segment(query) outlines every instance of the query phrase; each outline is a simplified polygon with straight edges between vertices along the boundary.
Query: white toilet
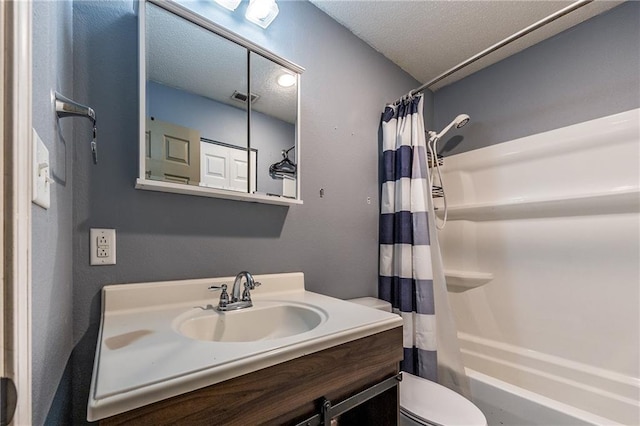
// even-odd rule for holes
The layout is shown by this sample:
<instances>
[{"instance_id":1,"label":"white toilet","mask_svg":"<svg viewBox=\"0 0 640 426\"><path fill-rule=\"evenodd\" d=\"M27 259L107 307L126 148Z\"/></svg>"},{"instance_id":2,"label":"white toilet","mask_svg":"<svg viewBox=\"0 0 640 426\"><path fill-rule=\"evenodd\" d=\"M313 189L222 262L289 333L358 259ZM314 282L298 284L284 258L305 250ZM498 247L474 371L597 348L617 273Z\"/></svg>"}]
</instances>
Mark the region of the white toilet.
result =
<instances>
[{"instance_id":1,"label":"white toilet","mask_svg":"<svg viewBox=\"0 0 640 426\"><path fill-rule=\"evenodd\" d=\"M403 379L400 384L400 411L401 415L400 424L404 426L423 426L427 425L440 426L488 426L485 416L473 403L457 393L437 383L403 372ZM391 312L391 305L385 301L370 297L351 299L349 301L370 307Z\"/></svg>"}]
</instances>

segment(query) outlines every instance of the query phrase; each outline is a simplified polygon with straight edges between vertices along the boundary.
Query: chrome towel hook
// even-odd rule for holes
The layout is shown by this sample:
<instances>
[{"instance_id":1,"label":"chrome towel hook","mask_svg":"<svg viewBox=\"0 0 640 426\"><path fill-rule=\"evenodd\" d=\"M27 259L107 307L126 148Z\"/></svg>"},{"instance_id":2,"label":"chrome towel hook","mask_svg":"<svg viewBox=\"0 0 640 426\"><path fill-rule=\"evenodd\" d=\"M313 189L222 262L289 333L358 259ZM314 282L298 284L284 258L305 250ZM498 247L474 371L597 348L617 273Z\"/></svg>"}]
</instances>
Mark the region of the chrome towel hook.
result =
<instances>
[{"instance_id":1,"label":"chrome towel hook","mask_svg":"<svg viewBox=\"0 0 640 426\"><path fill-rule=\"evenodd\" d=\"M57 92L55 92L55 107L56 113L59 118L76 116L79 117L85 117L92 121L93 127L93 138L91 142L91 147L93 163L97 165L97 138L96 115L94 109L76 102L64 96Z\"/></svg>"}]
</instances>

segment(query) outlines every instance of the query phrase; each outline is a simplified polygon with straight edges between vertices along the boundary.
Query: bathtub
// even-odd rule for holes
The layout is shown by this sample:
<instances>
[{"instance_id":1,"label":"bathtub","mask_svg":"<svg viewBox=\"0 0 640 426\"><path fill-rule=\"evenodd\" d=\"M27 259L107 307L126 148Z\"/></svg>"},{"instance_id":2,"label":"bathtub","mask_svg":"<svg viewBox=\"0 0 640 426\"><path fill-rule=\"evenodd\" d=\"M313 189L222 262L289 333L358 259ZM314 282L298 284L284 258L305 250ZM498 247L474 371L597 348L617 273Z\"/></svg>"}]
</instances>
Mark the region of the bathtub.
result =
<instances>
[{"instance_id":1,"label":"bathtub","mask_svg":"<svg viewBox=\"0 0 640 426\"><path fill-rule=\"evenodd\" d=\"M604 425L622 425L616 422L559 402L492 377L467 368L466 373L469 378L472 397L472 401L484 414L489 426L509 425L514 426L547 426Z\"/></svg>"},{"instance_id":2,"label":"bathtub","mask_svg":"<svg viewBox=\"0 0 640 426\"><path fill-rule=\"evenodd\" d=\"M439 237L464 366L470 369L475 400L491 424L520 425L615 424L640 425L640 286L640 239L640 166L640 108L444 158L444 179L448 204L448 222Z\"/></svg>"}]
</instances>

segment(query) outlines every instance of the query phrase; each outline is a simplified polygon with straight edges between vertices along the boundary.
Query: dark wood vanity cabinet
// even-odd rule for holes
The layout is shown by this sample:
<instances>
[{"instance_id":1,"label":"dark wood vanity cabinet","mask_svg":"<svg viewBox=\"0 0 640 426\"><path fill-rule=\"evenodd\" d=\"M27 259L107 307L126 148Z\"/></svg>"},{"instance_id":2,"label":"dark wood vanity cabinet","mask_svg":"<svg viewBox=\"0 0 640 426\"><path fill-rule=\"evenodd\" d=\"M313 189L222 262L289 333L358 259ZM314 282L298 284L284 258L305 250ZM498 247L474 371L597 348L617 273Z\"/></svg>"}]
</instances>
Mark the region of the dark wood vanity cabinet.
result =
<instances>
[{"instance_id":1,"label":"dark wood vanity cabinet","mask_svg":"<svg viewBox=\"0 0 640 426\"><path fill-rule=\"evenodd\" d=\"M101 420L100 425L221 425L296 424L318 413L322 399L339 402L399 373L399 361L403 358L402 327L392 329L317 352L162 401ZM398 387L393 387L344 414L338 419L339 425L397 425L399 413Z\"/></svg>"}]
</instances>

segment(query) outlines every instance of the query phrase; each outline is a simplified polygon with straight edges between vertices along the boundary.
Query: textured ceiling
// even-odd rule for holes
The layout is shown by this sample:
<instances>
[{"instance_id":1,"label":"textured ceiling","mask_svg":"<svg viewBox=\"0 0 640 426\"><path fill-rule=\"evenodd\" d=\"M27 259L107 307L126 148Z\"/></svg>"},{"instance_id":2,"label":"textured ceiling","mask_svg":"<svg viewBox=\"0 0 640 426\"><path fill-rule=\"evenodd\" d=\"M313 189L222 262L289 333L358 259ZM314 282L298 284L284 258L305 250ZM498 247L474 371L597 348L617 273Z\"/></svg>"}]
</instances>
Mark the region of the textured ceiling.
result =
<instances>
[{"instance_id":1,"label":"textured ceiling","mask_svg":"<svg viewBox=\"0 0 640 426\"><path fill-rule=\"evenodd\" d=\"M230 98L236 90L246 95L248 86L246 73L247 67L247 53L246 49L148 2L146 9L146 57L147 79L240 108L245 109L246 105ZM252 103L252 109L291 123L295 123L296 117L297 94L296 87L283 88L277 84L277 78L286 71L280 66L258 55L251 53L251 91L260 97Z\"/></svg>"},{"instance_id":2,"label":"textured ceiling","mask_svg":"<svg viewBox=\"0 0 640 426\"><path fill-rule=\"evenodd\" d=\"M569 1L542 1L538 0L502 1L454 1L408 0L400 1L378 0L309 0L315 5L422 83L426 83L467 59L532 24L573 3ZM595 1L537 30L432 86L430 90L436 90L550 37L596 15L614 7L623 1Z\"/></svg>"}]
</instances>

